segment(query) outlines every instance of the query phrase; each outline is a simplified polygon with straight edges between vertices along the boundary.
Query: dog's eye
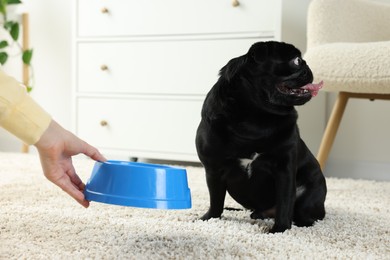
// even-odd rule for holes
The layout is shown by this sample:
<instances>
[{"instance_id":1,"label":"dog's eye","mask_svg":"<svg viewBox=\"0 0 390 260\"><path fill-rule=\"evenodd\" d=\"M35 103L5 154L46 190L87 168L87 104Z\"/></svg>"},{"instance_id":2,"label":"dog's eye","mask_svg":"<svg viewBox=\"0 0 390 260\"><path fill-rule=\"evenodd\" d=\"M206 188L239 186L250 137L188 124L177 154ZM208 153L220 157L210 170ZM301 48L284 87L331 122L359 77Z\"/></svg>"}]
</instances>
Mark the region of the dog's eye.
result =
<instances>
[{"instance_id":1,"label":"dog's eye","mask_svg":"<svg viewBox=\"0 0 390 260\"><path fill-rule=\"evenodd\" d=\"M300 66L302 63L302 59L300 57L296 57L293 61L293 64L297 66Z\"/></svg>"}]
</instances>

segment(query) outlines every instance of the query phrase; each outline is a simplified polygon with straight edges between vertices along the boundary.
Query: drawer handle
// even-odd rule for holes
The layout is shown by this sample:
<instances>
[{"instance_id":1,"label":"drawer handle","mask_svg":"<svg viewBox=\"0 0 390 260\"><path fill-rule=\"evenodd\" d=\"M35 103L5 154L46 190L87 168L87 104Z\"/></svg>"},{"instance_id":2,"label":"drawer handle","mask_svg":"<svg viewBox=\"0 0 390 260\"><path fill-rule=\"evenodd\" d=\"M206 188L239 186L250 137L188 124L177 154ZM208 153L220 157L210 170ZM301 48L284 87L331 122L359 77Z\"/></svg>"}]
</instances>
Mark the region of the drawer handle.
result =
<instances>
[{"instance_id":1,"label":"drawer handle","mask_svg":"<svg viewBox=\"0 0 390 260\"><path fill-rule=\"evenodd\" d=\"M235 7L239 6L240 4L238 0L232 0L232 6Z\"/></svg>"},{"instance_id":2,"label":"drawer handle","mask_svg":"<svg viewBox=\"0 0 390 260\"><path fill-rule=\"evenodd\" d=\"M104 65L101 65L100 69L103 71L108 71L108 66L103 64Z\"/></svg>"},{"instance_id":3,"label":"drawer handle","mask_svg":"<svg viewBox=\"0 0 390 260\"><path fill-rule=\"evenodd\" d=\"M109 9L105 7L104 6L101 10L101 13L106 14L110 13L109 12Z\"/></svg>"},{"instance_id":4,"label":"drawer handle","mask_svg":"<svg viewBox=\"0 0 390 260\"><path fill-rule=\"evenodd\" d=\"M108 122L105 120L101 120L100 123L101 126L104 127L108 125Z\"/></svg>"}]
</instances>

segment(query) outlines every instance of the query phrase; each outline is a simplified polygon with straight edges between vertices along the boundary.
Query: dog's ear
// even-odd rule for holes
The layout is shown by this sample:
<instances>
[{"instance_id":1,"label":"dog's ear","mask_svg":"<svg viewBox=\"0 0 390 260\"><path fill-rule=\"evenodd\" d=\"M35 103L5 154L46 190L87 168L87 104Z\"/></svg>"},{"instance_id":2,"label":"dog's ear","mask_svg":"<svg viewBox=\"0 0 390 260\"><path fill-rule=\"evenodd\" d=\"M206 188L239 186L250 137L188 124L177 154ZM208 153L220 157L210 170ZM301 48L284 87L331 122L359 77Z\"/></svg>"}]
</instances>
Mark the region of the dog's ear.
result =
<instances>
[{"instance_id":1,"label":"dog's ear","mask_svg":"<svg viewBox=\"0 0 390 260\"><path fill-rule=\"evenodd\" d=\"M229 82L246 63L247 61L247 55L243 55L232 59L221 69L219 74L220 76L225 78Z\"/></svg>"},{"instance_id":2,"label":"dog's ear","mask_svg":"<svg viewBox=\"0 0 390 260\"><path fill-rule=\"evenodd\" d=\"M265 42L259 42L254 44L253 44L250 49L248 54L251 56L256 63L261 63L267 60L269 55L269 43Z\"/></svg>"}]
</instances>

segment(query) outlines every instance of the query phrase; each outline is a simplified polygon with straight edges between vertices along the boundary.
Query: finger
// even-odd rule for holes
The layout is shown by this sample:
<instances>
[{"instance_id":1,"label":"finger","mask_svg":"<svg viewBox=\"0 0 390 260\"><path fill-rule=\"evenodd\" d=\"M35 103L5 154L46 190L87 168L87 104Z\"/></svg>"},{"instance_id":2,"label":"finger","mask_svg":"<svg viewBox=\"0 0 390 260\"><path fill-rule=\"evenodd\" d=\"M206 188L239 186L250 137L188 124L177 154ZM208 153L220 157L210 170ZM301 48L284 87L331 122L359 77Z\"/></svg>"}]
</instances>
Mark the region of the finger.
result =
<instances>
[{"instance_id":1,"label":"finger","mask_svg":"<svg viewBox=\"0 0 390 260\"><path fill-rule=\"evenodd\" d=\"M72 197L80 204L84 207L87 208L89 207L89 201L86 200L84 195L82 191L81 191L77 188L72 185L70 185L68 190L65 190L65 192L69 194Z\"/></svg>"},{"instance_id":2,"label":"finger","mask_svg":"<svg viewBox=\"0 0 390 260\"><path fill-rule=\"evenodd\" d=\"M84 146L83 153L92 159L96 161L99 161L104 162L108 160L98 151L98 149L92 146L85 142L84 141Z\"/></svg>"},{"instance_id":3,"label":"finger","mask_svg":"<svg viewBox=\"0 0 390 260\"><path fill-rule=\"evenodd\" d=\"M66 173L69 177L74 186L75 186L80 189L79 190L83 191L85 187L85 185L79 176L78 176L72 163L72 161L70 161L69 169L66 172Z\"/></svg>"},{"instance_id":4,"label":"finger","mask_svg":"<svg viewBox=\"0 0 390 260\"><path fill-rule=\"evenodd\" d=\"M79 203L83 206L87 208L89 205L89 201L86 200L84 195L82 191L74 185L73 185L69 176L67 175L65 175L55 183L58 186L64 191L77 201Z\"/></svg>"}]
</instances>

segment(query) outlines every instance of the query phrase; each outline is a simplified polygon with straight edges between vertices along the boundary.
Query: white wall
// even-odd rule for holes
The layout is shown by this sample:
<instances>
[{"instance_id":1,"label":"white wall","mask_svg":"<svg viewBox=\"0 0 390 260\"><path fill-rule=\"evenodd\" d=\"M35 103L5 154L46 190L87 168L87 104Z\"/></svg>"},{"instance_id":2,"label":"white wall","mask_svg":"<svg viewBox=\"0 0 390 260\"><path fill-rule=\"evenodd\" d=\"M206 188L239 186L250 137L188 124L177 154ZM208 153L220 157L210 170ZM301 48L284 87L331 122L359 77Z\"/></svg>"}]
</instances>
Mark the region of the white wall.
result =
<instances>
[{"instance_id":1,"label":"white wall","mask_svg":"<svg viewBox=\"0 0 390 260\"><path fill-rule=\"evenodd\" d=\"M71 51L70 47L71 23L71 1L55 0L23 0L30 14L31 44L34 49L33 61L36 79L35 88L32 95L52 116L66 128L71 128L71 78ZM361 177L368 178L363 173L368 173L377 179L390 178L390 139L388 134L390 130L390 119L386 112L390 110L390 102L376 101L372 103L365 101L353 101L348 107L333 149L331 153L329 163L326 171L327 175ZM326 95L322 94L299 109L300 117L299 122L303 138L312 150L316 154L325 123L326 116L333 103L332 97L327 102ZM306 46L306 13L310 0L293 1L289 0L283 0L282 40L292 43L304 53ZM1 151L16 151L20 149L19 141L0 131Z\"/></svg>"},{"instance_id":2,"label":"white wall","mask_svg":"<svg viewBox=\"0 0 390 260\"><path fill-rule=\"evenodd\" d=\"M44 108L61 124L66 128L70 128L71 124L70 106L71 90L71 51L70 47L71 25L71 1L53 0L23 0L24 6L19 9L27 10L30 15L30 45L34 50L32 62L34 70L35 78L34 90L31 94L38 102ZM1 128L0 135L0 151L20 151L21 145L19 141Z\"/></svg>"},{"instance_id":3,"label":"white wall","mask_svg":"<svg viewBox=\"0 0 390 260\"><path fill-rule=\"evenodd\" d=\"M331 151L325 172L329 176L347 177L382 180L390 181L390 118L389 114L390 108L390 102L381 100L374 101L355 99L350 99L348 103L335 140L334 145ZM330 113L335 99L335 95L331 94L327 103L327 113Z\"/></svg>"},{"instance_id":4,"label":"white wall","mask_svg":"<svg viewBox=\"0 0 390 260\"><path fill-rule=\"evenodd\" d=\"M322 135L323 130L325 126L326 98L325 94L321 93L303 106L297 108L299 115L298 124L302 138L306 143L311 151L316 155L318 150ZM282 14L283 12L282 29L282 41L291 43L301 50L302 54L306 51L306 17L308 6L311 0L290 1L292 0L283 0L283 7Z\"/></svg>"},{"instance_id":5,"label":"white wall","mask_svg":"<svg viewBox=\"0 0 390 260\"><path fill-rule=\"evenodd\" d=\"M71 1L53 0L24 0L31 15L30 21L31 33L31 44L34 49L34 54L33 61L35 72L36 86L32 94L35 99L61 124L69 129L71 122L70 112L71 85L71 47L70 43L71 31Z\"/></svg>"}]
</instances>

